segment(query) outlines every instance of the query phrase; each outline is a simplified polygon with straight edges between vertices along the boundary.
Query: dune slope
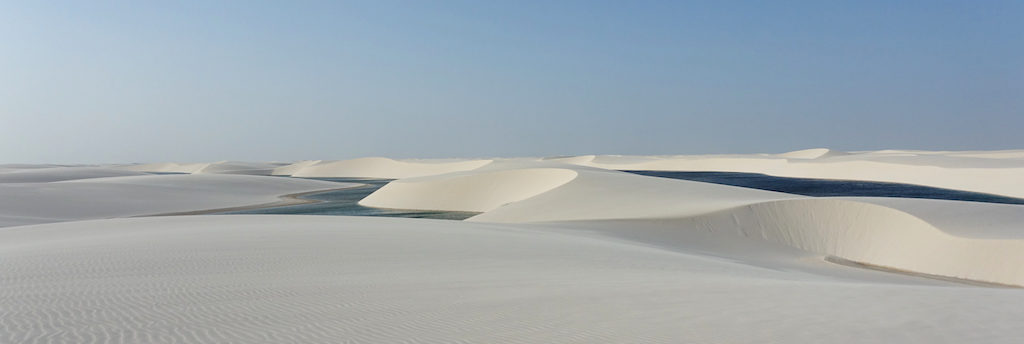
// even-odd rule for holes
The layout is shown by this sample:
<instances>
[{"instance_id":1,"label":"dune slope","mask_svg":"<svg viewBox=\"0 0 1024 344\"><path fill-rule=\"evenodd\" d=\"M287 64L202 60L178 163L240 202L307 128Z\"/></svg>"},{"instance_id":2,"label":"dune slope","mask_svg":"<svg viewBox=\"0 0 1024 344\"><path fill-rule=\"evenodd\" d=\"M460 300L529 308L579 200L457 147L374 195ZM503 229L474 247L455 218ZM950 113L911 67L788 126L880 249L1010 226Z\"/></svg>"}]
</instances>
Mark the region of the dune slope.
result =
<instances>
[{"instance_id":1,"label":"dune slope","mask_svg":"<svg viewBox=\"0 0 1024 344\"><path fill-rule=\"evenodd\" d=\"M546 170L576 171L574 179L551 185L540 178L515 175L531 169L511 169L501 172L474 172L395 181L366 198L362 203L369 206L472 211L485 211L467 221L510 223L639 219L662 219L676 222L680 231L701 231L731 233L739 240L755 240L780 244L819 254L870 265L918 273L977 281L1024 286L1024 267L1003 262L1024 260L1024 240L1017 238L987 239L985 232L1005 233L1007 225L1024 223L1024 206L905 199L897 202L867 199L812 198L715 184L647 177L617 172L567 168ZM989 223L976 222L968 226L974 235L963 235L965 223L955 224L946 214L963 207L1002 216L989 218ZM505 185L509 189L487 188L488 185ZM529 186L538 191L523 197Z\"/></svg>"},{"instance_id":2,"label":"dune slope","mask_svg":"<svg viewBox=\"0 0 1024 344\"><path fill-rule=\"evenodd\" d=\"M473 170L489 164L493 160L428 161L424 160L402 161L385 158L372 157L338 161L321 161L311 164L304 162L296 163L301 166L291 165L275 170L277 174L285 174L285 170L295 177L345 177L393 179L435 175L453 172Z\"/></svg>"}]
</instances>

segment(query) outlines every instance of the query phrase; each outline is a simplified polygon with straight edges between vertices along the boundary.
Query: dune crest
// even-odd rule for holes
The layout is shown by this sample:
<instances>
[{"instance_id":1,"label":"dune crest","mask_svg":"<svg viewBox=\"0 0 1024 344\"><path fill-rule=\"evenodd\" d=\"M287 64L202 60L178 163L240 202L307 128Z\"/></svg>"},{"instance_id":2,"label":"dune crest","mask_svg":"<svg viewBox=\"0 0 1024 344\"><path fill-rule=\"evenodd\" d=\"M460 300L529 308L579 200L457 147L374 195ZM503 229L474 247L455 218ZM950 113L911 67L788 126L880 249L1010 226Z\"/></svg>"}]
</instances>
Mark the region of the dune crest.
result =
<instances>
[{"instance_id":1,"label":"dune crest","mask_svg":"<svg viewBox=\"0 0 1024 344\"><path fill-rule=\"evenodd\" d=\"M292 170L291 177L341 177L393 179L417 177L472 170L488 165L493 160L469 160L449 162L426 161L422 160L414 161L403 161L378 157L370 157L339 161L322 161Z\"/></svg>"},{"instance_id":2,"label":"dune crest","mask_svg":"<svg viewBox=\"0 0 1024 344\"><path fill-rule=\"evenodd\" d=\"M134 171L156 173L176 173L199 174L232 174L255 175L270 175L273 170L281 165L276 163L252 162L224 161L216 161L218 162L200 163L178 163L170 162L132 165L118 166L119 169Z\"/></svg>"},{"instance_id":3,"label":"dune crest","mask_svg":"<svg viewBox=\"0 0 1024 344\"><path fill-rule=\"evenodd\" d=\"M778 243L808 251L841 258L854 262L898 270L977 281L1020 286L1024 286L1024 265L1005 263L1024 261L1024 239L978 239L953 236L920 218L899 210L875 204L837 199L818 198L757 203L679 220L681 230L700 230L714 232L734 233L746 238Z\"/></svg>"},{"instance_id":4,"label":"dune crest","mask_svg":"<svg viewBox=\"0 0 1024 344\"><path fill-rule=\"evenodd\" d=\"M489 211L504 205L532 197L558 187L576 178L577 172L566 169L544 168L531 168L469 174L452 174L439 176L405 179L394 181L360 201L360 205L375 207L411 209L480 212Z\"/></svg>"},{"instance_id":5,"label":"dune crest","mask_svg":"<svg viewBox=\"0 0 1024 344\"><path fill-rule=\"evenodd\" d=\"M848 155L849 153L837 151L825 148L816 148L812 149L798 150L780 154L778 156L787 158L804 159L817 159L837 156Z\"/></svg>"},{"instance_id":6,"label":"dune crest","mask_svg":"<svg viewBox=\"0 0 1024 344\"><path fill-rule=\"evenodd\" d=\"M310 166L320 163L323 160L305 160L296 162L286 165L275 168L271 173L271 175L280 176L290 176L303 169Z\"/></svg>"},{"instance_id":7,"label":"dune crest","mask_svg":"<svg viewBox=\"0 0 1024 344\"><path fill-rule=\"evenodd\" d=\"M985 239L984 233L977 233L976 237L955 236L941 229L950 222L940 214L969 205L976 211L998 207L1000 216L995 222L1024 223L1024 207L951 201L899 200L904 207L922 209L912 214L880 201L831 198L814 198L714 184L642 176L624 173L566 166L562 168L512 169L497 171L478 171L394 181L363 200L362 205L379 207L484 212L466 221L500 223L535 223L540 222L662 219L676 224L679 231L699 231L723 233L745 238L784 245L825 256L832 256L859 263L899 270L969 280L1024 286L1024 267L1006 261L1024 261L1024 239ZM984 232L987 226L1002 231L998 226L976 223L978 232ZM928 203L926 208L914 205L923 202Z\"/></svg>"}]
</instances>

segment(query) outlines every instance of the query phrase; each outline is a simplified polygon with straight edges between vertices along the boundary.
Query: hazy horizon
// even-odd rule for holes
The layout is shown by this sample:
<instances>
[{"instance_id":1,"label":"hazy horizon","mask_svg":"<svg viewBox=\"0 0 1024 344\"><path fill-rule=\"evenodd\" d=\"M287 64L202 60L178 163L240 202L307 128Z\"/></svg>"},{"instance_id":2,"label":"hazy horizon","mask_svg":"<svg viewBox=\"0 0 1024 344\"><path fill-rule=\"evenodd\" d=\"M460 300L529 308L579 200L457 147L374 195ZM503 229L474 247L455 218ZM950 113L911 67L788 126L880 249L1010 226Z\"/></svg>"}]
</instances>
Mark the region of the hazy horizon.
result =
<instances>
[{"instance_id":1,"label":"hazy horizon","mask_svg":"<svg viewBox=\"0 0 1024 344\"><path fill-rule=\"evenodd\" d=\"M267 3L192 1L168 4L117 2L4 2L0 10L0 163L113 163L178 161L343 159L370 156L416 158L630 154L771 153L821 147L851 151L883 149L964 150L1024 148L1024 22L1023 2L789 2L785 4L722 2L671 4L656 2L442 2Z\"/></svg>"}]
</instances>

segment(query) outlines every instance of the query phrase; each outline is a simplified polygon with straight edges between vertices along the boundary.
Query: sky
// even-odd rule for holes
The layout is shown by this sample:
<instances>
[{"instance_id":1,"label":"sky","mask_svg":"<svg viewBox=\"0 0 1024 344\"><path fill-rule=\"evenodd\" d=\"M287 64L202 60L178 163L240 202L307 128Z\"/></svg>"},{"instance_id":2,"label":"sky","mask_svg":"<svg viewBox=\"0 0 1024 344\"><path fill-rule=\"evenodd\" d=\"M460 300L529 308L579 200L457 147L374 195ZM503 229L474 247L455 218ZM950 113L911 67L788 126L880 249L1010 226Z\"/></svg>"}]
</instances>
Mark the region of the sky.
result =
<instances>
[{"instance_id":1,"label":"sky","mask_svg":"<svg viewBox=\"0 0 1024 344\"><path fill-rule=\"evenodd\" d=\"M1024 148L1024 1L390 1L0 1L0 163L112 163L178 161L341 159L370 156L401 158L646 154L760 153L824 147L842 150L907 149L956 150Z\"/></svg>"}]
</instances>

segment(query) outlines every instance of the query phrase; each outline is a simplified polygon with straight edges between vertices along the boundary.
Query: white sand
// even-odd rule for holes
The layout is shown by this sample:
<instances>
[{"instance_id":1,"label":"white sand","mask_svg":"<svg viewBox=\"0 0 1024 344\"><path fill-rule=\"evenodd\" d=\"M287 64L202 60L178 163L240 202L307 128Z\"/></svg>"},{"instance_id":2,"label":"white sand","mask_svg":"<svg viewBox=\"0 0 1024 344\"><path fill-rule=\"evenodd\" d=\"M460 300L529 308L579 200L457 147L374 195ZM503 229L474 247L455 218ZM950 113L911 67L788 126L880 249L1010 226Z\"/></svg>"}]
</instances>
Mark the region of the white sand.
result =
<instances>
[{"instance_id":1,"label":"white sand","mask_svg":"<svg viewBox=\"0 0 1024 344\"><path fill-rule=\"evenodd\" d=\"M355 186L354 184L285 178L237 175L142 175L102 178L93 178L40 183L0 183L0 227L18 225L75 220L146 215L256 205L279 201L281 195ZM52 179L68 179L82 174L80 169L69 169L68 174L52 173L46 175Z\"/></svg>"},{"instance_id":2,"label":"white sand","mask_svg":"<svg viewBox=\"0 0 1024 344\"><path fill-rule=\"evenodd\" d=\"M287 165L283 163L252 162L220 161L209 163L158 163L129 165L117 166L116 168L133 171L168 173L209 174L233 174L256 175L271 175L275 168Z\"/></svg>"},{"instance_id":3,"label":"white sand","mask_svg":"<svg viewBox=\"0 0 1024 344\"><path fill-rule=\"evenodd\" d=\"M296 177L341 177L393 179L432 175L477 169L492 162L491 160L459 160L455 161L445 160L434 161L430 160L409 160L401 161L385 158L373 157L339 161L305 161L275 169L274 175L288 175Z\"/></svg>"},{"instance_id":4,"label":"white sand","mask_svg":"<svg viewBox=\"0 0 1024 344\"><path fill-rule=\"evenodd\" d=\"M0 228L0 343L15 342L463 342L580 343L611 342L1018 343L1024 336L1024 289L993 286L1024 284L1024 206L955 201L857 197L815 198L713 184L641 176L608 169L704 169L786 174L812 173L820 177L929 183L975 191L999 188L1007 196L1021 190L1024 151L970 152L879 151L851 153L814 149L780 154L713 156L596 156L475 160L401 161L377 158L333 162L307 161L276 168L272 174L399 178L360 202L368 206L484 212L466 221L278 215L186 216L108 219ZM190 175L100 177L104 168L5 165L0 176L23 173L0 184L0 225L102 218L272 202L283 194L343 186L315 180L237 175L267 166L220 162L197 167ZM160 168L185 170L187 166L166 165Z\"/></svg>"},{"instance_id":5,"label":"white sand","mask_svg":"<svg viewBox=\"0 0 1024 344\"><path fill-rule=\"evenodd\" d=\"M38 183L59 181L81 179L111 177L145 175L145 173L112 168L96 167L41 167L37 168L30 168L12 169L4 171L0 169L0 183Z\"/></svg>"},{"instance_id":6,"label":"white sand","mask_svg":"<svg viewBox=\"0 0 1024 344\"><path fill-rule=\"evenodd\" d=\"M1024 262L1024 233L1008 238L1006 233L1024 224L1024 206L952 201L865 199L812 198L730 186L641 176L621 172L580 169L567 165L562 168L545 168L545 173L524 177L518 174L539 170L532 168L508 168L498 173L489 169L457 174L399 180L365 198L360 204L379 207L441 210L486 211L468 221L509 223L630 219L660 219L673 222L682 230L731 233L739 240L761 240L866 264L920 273L980 281L1024 286L1024 264L1007 264L1003 262ZM976 220L972 222L950 214L957 213ZM1004 237L993 239L987 233L1001 233ZM523 199L522 194L535 194L531 197ZM464 205L453 200L468 200ZM967 214L985 214L984 218Z\"/></svg>"},{"instance_id":7,"label":"white sand","mask_svg":"<svg viewBox=\"0 0 1024 344\"><path fill-rule=\"evenodd\" d=\"M528 225L501 225L410 219L288 216L199 216L189 217L118 219L0 229L1 299L5 300L0 317L0 342L418 342L594 343L599 342L812 342L820 343L961 342L1014 343L1023 335L1019 290L962 286L834 265L832 276L754 266L711 256L681 252L603 237Z\"/></svg>"}]
</instances>

